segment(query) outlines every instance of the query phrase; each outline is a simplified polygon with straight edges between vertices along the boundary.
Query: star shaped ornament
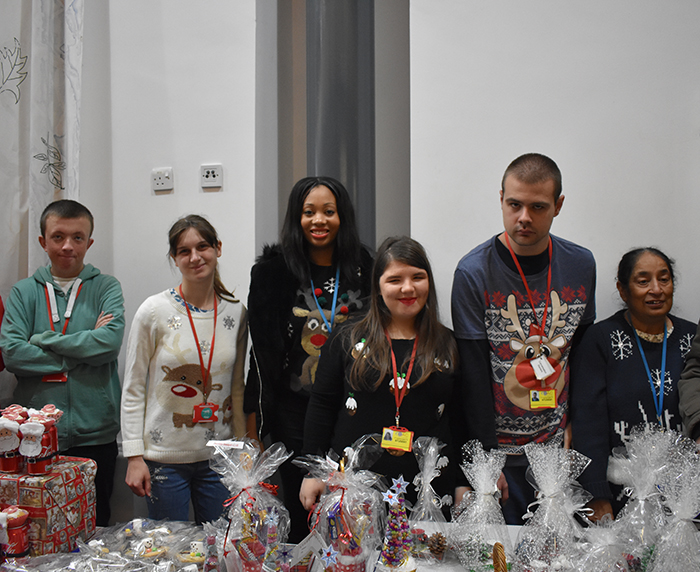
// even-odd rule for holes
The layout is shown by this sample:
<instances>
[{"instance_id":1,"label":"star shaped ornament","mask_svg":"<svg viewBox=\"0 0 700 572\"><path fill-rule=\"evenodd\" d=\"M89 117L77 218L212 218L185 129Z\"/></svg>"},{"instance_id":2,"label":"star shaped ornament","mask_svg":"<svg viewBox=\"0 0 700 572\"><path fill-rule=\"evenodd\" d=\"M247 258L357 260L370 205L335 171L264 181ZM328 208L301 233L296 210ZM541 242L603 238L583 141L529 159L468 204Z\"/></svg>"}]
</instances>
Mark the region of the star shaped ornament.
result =
<instances>
[{"instance_id":1,"label":"star shaped ornament","mask_svg":"<svg viewBox=\"0 0 700 572\"><path fill-rule=\"evenodd\" d=\"M397 504L398 502L398 496L390 489L383 493L383 500L391 505Z\"/></svg>"},{"instance_id":2,"label":"star shaped ornament","mask_svg":"<svg viewBox=\"0 0 700 572\"><path fill-rule=\"evenodd\" d=\"M393 479L392 477L393 487L391 487L395 490L396 494L407 493L407 487L409 483L405 480L401 474L398 479Z\"/></svg>"},{"instance_id":3,"label":"star shaped ornament","mask_svg":"<svg viewBox=\"0 0 700 572\"><path fill-rule=\"evenodd\" d=\"M326 567L336 563L339 552L335 550L332 546L329 546L324 552L321 557Z\"/></svg>"}]
</instances>

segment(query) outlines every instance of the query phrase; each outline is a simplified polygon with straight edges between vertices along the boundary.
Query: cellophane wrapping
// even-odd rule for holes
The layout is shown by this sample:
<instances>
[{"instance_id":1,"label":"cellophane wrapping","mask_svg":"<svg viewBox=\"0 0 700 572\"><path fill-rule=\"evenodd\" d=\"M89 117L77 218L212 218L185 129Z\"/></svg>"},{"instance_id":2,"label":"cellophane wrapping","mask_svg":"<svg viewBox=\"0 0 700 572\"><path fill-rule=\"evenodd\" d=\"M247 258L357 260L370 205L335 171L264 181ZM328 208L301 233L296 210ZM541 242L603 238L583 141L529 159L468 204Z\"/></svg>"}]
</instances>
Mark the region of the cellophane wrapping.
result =
<instances>
[{"instance_id":1,"label":"cellophane wrapping","mask_svg":"<svg viewBox=\"0 0 700 572\"><path fill-rule=\"evenodd\" d=\"M205 572L219 570L216 540L225 529L223 520L201 526L187 522L156 521L138 518L127 523L98 529L96 535L88 542L78 541L79 552L67 554L54 554L32 558L8 560L0 568L4 572L28 572L32 571L53 572L171 572L182 569L189 565L194 565Z\"/></svg>"},{"instance_id":2,"label":"cellophane wrapping","mask_svg":"<svg viewBox=\"0 0 700 572\"><path fill-rule=\"evenodd\" d=\"M289 531L289 513L274 493L276 489L265 482L291 454L282 443L275 443L261 453L257 440L245 438L235 441L221 443L212 441L215 451L210 461L211 468L221 475L221 480L231 493L228 505L230 522L226 532L223 548L224 558L228 572L259 572L265 560L280 544L285 542Z\"/></svg>"},{"instance_id":3,"label":"cellophane wrapping","mask_svg":"<svg viewBox=\"0 0 700 572\"><path fill-rule=\"evenodd\" d=\"M464 461L461 467L473 490L465 493L461 503L453 509L453 524L448 538L450 546L466 569L480 572L492 569L492 548L497 541L503 544L508 559L512 558L512 547L506 523L499 503L500 493L497 487L497 482L505 464L506 454L495 449L486 453L479 441L474 440L464 444L462 452Z\"/></svg>"},{"instance_id":4,"label":"cellophane wrapping","mask_svg":"<svg viewBox=\"0 0 700 572\"><path fill-rule=\"evenodd\" d=\"M576 572L630 572L628 560L625 551L626 546L620 536L620 524L607 515L597 523L590 526L584 530L580 548L580 556L575 565Z\"/></svg>"},{"instance_id":5,"label":"cellophane wrapping","mask_svg":"<svg viewBox=\"0 0 700 572\"><path fill-rule=\"evenodd\" d=\"M417 493L416 503L410 511L409 522L413 539L413 554L432 563L443 559L447 546L447 537L448 529L446 519L442 509L452 504L452 497L448 495L442 498L436 493L431 484L434 479L440 476L442 470L449 462L448 457L439 455L445 445L435 437L422 436L416 439L413 445L413 452L417 460L419 471L414 478L413 483Z\"/></svg>"},{"instance_id":6,"label":"cellophane wrapping","mask_svg":"<svg viewBox=\"0 0 700 572\"><path fill-rule=\"evenodd\" d=\"M381 476L364 468L373 465L382 453L378 434L371 434L363 437L344 450L344 458L340 459L332 452L326 457L308 455L294 460L294 464L306 469L312 477L324 481L326 488L310 517L310 525L333 551L337 552L336 561L325 564L325 570L336 572L364 572L368 556L380 546L383 529L384 511L381 493L372 487L380 480Z\"/></svg>"},{"instance_id":7,"label":"cellophane wrapping","mask_svg":"<svg viewBox=\"0 0 700 572\"><path fill-rule=\"evenodd\" d=\"M530 465L526 474L529 481L538 493L534 504L537 508L534 514L529 510L524 516L527 520L519 533L515 556L514 571L537 572L547 570L568 571L572 570L578 557L578 541L582 536L582 528L576 520L575 515L584 513L584 507L593 497L580 486L576 480L590 462L589 458L574 450L562 448L557 441L546 444L530 443L524 447Z\"/></svg>"},{"instance_id":8,"label":"cellophane wrapping","mask_svg":"<svg viewBox=\"0 0 700 572\"><path fill-rule=\"evenodd\" d=\"M677 433L661 429L659 426L643 424L632 429L624 446L615 448L609 460L607 476L609 481L623 486L625 494L630 498L617 516L621 529L621 536L626 544L626 551L631 556L631 560L642 564L633 564L638 568L645 568L668 520L662 494L658 487L663 480L675 450L674 445L678 437Z\"/></svg>"},{"instance_id":9,"label":"cellophane wrapping","mask_svg":"<svg viewBox=\"0 0 700 572\"><path fill-rule=\"evenodd\" d=\"M675 433L675 440L671 447L667 468L663 473L659 486L668 514L668 523L660 537L652 554L648 568L649 572L683 571L700 570L700 536L692 520L700 511L700 456L695 442Z\"/></svg>"}]
</instances>

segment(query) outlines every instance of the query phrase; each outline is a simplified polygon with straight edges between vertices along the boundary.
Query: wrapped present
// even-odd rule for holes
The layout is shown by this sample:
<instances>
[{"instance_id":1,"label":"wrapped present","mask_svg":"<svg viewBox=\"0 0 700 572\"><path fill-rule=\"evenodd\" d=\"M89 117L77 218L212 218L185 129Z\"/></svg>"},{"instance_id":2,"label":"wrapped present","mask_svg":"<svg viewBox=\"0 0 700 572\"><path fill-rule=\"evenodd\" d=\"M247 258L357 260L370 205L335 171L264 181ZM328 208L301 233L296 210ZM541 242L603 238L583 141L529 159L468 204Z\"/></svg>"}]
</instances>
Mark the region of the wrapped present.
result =
<instances>
[{"instance_id":1,"label":"wrapped present","mask_svg":"<svg viewBox=\"0 0 700 572\"><path fill-rule=\"evenodd\" d=\"M231 496L226 505L229 509L230 522L225 537L223 548L224 559L229 572L259 572L267 556L281 543L285 543L289 528L289 515L287 510L276 496L276 487L265 482L291 454L280 442L274 444L261 453L258 442L252 439L244 438L237 441L212 441L208 444L216 449L209 464L221 475L222 483L229 489Z\"/></svg>"},{"instance_id":2,"label":"wrapped present","mask_svg":"<svg viewBox=\"0 0 700 572\"><path fill-rule=\"evenodd\" d=\"M446 456L441 456L440 452L444 446L436 437L422 436L415 440L413 447L413 452L417 460L419 471L414 478L413 484L417 492L417 501L410 511L409 520L413 538L413 555L422 558L439 561L443 559L446 548L447 524L442 509L452 504L452 497L447 495L441 499L430 484L434 479L440 476L442 469L450 462Z\"/></svg>"},{"instance_id":3,"label":"wrapped present","mask_svg":"<svg viewBox=\"0 0 700 572\"><path fill-rule=\"evenodd\" d=\"M700 511L700 456L695 442L674 432L670 432L673 437L673 443L670 448L666 468L661 474L658 487L664 499L664 504L667 509L667 524L659 537L650 559L648 572L663 572L673 570L700 570L700 538L693 520Z\"/></svg>"},{"instance_id":4,"label":"wrapped present","mask_svg":"<svg viewBox=\"0 0 700 572\"><path fill-rule=\"evenodd\" d=\"M476 571L489 570L493 556L493 545L500 543L508 559L512 559L512 549L508 529L499 503L500 493L496 485L506 460L506 453L496 450L486 452L479 441L473 440L463 445L463 459L462 469L473 490L465 493L461 503L453 509L453 524L449 536L450 545L466 569Z\"/></svg>"},{"instance_id":5,"label":"wrapped present","mask_svg":"<svg viewBox=\"0 0 700 572\"><path fill-rule=\"evenodd\" d=\"M32 556L57 552L67 552L74 549L78 538L85 539L90 538L95 530L95 492L94 481L96 470L96 463L89 459L59 456L50 473L43 475L15 474L0 474L0 507L17 506L29 512L29 542L30 552Z\"/></svg>"},{"instance_id":6,"label":"wrapped present","mask_svg":"<svg viewBox=\"0 0 700 572\"><path fill-rule=\"evenodd\" d=\"M558 441L547 444L530 443L524 447L530 465L526 474L527 479L537 491L537 498L524 516L527 521L520 531L515 552L514 569L519 571L560 570L571 570L578 557L578 542L582 535L582 528L574 516L584 516L586 512L585 506L593 497L580 486L576 480L590 462L588 458L573 449L563 449ZM530 510L536 507L534 514Z\"/></svg>"},{"instance_id":7,"label":"wrapped present","mask_svg":"<svg viewBox=\"0 0 700 572\"><path fill-rule=\"evenodd\" d=\"M375 463L382 453L378 434L364 436L345 449L343 458L338 458L332 450L327 457L309 456L295 459L294 464L306 469L312 477L324 481L326 490L319 500L311 517L311 526L314 534L318 534L321 540L327 547L326 554L321 556L325 569L336 572L364 572L369 554L379 546L383 511L381 495L373 486L381 477L365 468Z\"/></svg>"},{"instance_id":8,"label":"wrapped present","mask_svg":"<svg viewBox=\"0 0 700 572\"><path fill-rule=\"evenodd\" d=\"M658 486L664 479L664 473L669 469L672 458L682 453L675 446L679 434L672 431L667 431L656 425L643 424L632 429L624 446L615 448L609 460L607 477L609 481L623 486L625 494L630 498L617 516L628 551L633 561L647 561L668 521L663 495Z\"/></svg>"},{"instance_id":9,"label":"wrapped present","mask_svg":"<svg viewBox=\"0 0 700 572\"><path fill-rule=\"evenodd\" d=\"M579 572L630 572L629 561L626 551L626 545L622 538L619 522L613 521L609 514L596 523L584 529L579 552L580 556L575 562L574 571Z\"/></svg>"}]
</instances>

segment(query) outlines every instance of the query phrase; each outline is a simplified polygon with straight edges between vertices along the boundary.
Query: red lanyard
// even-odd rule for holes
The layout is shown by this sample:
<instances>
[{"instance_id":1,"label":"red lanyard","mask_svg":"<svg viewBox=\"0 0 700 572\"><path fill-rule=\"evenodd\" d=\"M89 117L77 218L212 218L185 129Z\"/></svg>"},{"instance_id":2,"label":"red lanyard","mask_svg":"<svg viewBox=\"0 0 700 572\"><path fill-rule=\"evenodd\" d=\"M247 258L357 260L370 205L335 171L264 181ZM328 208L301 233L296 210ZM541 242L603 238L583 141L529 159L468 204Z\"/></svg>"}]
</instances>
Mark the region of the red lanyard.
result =
<instances>
[{"instance_id":1,"label":"red lanyard","mask_svg":"<svg viewBox=\"0 0 700 572\"><path fill-rule=\"evenodd\" d=\"M47 307L49 315L49 319L51 330L55 332L54 323L54 311L56 304L55 299L55 295L53 292L53 286L47 282L45 286L45 291L47 303ZM63 336L66 331L72 312L76 300L82 288L83 284L81 281L74 296L72 292L64 315L65 317L65 321L61 332ZM52 290L51 295L49 293L49 286ZM56 312L56 318L58 322L58 316Z\"/></svg>"},{"instance_id":2,"label":"red lanyard","mask_svg":"<svg viewBox=\"0 0 700 572\"><path fill-rule=\"evenodd\" d=\"M391 343L391 339L387 331L385 329L385 334L389 343L391 354L393 371L392 375L394 379L394 392L396 407L395 421L398 428L399 424L399 413L401 404L406 394L414 363L417 350L418 336L416 333L408 369L405 377L403 385L400 389L399 386L399 371L398 373L396 358Z\"/></svg>"},{"instance_id":3,"label":"red lanyard","mask_svg":"<svg viewBox=\"0 0 700 572\"><path fill-rule=\"evenodd\" d=\"M187 302L182 291L182 288L180 284L179 289L180 295L184 302L187 313L197 348L199 357L202 379L204 385L203 392L206 395L205 391L209 377L214 350L216 325L217 319L217 310L218 306L216 293L214 297L214 314L213 331L211 345L209 351L209 359L206 371L204 367L204 361L201 348L196 331L192 316Z\"/></svg>"},{"instance_id":4,"label":"red lanyard","mask_svg":"<svg viewBox=\"0 0 700 572\"><path fill-rule=\"evenodd\" d=\"M507 231L505 235L507 245L514 262L518 270L526 290L533 313L535 325L540 336L545 336L546 319L551 290L552 255L552 244L551 235L549 238L548 250L549 258L547 281L547 290L545 300L545 304L541 326L538 323L534 301L525 276L517 257L511 246Z\"/></svg>"}]
</instances>

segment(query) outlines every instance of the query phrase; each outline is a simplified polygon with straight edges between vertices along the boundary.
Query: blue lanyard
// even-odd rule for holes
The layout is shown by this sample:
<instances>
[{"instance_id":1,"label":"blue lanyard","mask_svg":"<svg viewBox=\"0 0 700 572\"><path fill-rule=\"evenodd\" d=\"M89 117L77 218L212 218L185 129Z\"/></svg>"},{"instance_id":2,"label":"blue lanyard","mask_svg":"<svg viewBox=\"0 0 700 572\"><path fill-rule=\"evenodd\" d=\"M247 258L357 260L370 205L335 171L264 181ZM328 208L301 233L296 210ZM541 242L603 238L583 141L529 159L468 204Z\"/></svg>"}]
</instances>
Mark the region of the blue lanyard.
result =
<instances>
[{"instance_id":1,"label":"blue lanyard","mask_svg":"<svg viewBox=\"0 0 700 572\"><path fill-rule=\"evenodd\" d=\"M330 335L334 321L339 287L340 268L338 267L336 273L331 313L331 319L330 324L324 312L320 305L315 292L315 287L312 278L311 281L311 289L316 305L327 328Z\"/></svg>"},{"instance_id":2,"label":"blue lanyard","mask_svg":"<svg viewBox=\"0 0 700 572\"><path fill-rule=\"evenodd\" d=\"M654 385L650 370L638 335L633 325L632 327L638 348L644 364L652 392L652 396L657 415L657 420L659 425L663 426L662 422L663 402L664 394L665 374L667 347L667 328L665 323L664 328L664 334L662 350L662 359L660 375L660 387L658 397Z\"/></svg>"}]
</instances>

